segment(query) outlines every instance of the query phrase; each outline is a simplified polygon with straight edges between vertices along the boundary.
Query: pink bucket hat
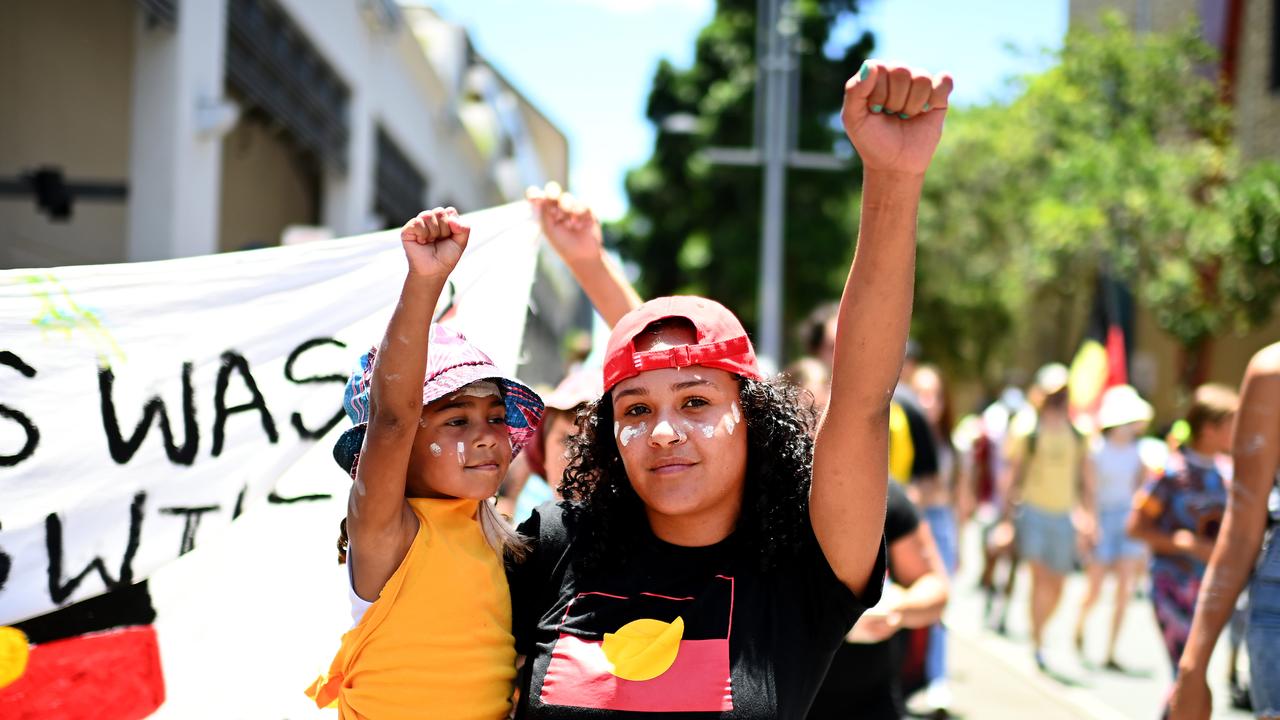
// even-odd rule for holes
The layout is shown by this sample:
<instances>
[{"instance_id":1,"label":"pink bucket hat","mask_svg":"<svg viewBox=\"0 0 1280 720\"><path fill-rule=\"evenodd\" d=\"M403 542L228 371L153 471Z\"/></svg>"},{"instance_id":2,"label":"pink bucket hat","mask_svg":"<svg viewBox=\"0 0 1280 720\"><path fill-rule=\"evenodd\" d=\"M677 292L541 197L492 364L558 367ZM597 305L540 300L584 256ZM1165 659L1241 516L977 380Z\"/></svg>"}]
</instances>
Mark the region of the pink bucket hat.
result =
<instances>
[{"instance_id":1,"label":"pink bucket hat","mask_svg":"<svg viewBox=\"0 0 1280 720\"><path fill-rule=\"evenodd\" d=\"M458 332L437 324L431 324L427 363L423 387L423 405L451 394L476 381L491 380L500 387L506 407L506 420L514 458L532 438L544 413L544 402L533 390L516 380L504 377L488 356L471 344ZM343 407L354 426L343 433L335 444L333 454L339 465L353 477L369 419L371 389L376 348L372 348L361 357L346 385L343 400Z\"/></svg>"}]
</instances>

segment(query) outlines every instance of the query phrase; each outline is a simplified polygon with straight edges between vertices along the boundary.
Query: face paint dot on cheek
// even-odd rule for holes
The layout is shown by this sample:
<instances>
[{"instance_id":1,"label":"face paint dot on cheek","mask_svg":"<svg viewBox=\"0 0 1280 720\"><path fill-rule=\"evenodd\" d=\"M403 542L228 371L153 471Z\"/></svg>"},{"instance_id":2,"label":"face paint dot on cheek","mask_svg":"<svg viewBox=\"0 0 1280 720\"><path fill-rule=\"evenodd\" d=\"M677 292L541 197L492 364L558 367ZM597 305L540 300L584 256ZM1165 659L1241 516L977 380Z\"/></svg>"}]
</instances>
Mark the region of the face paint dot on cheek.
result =
<instances>
[{"instance_id":1,"label":"face paint dot on cheek","mask_svg":"<svg viewBox=\"0 0 1280 720\"><path fill-rule=\"evenodd\" d=\"M465 446L464 442L460 441L457 444L457 457L459 465L465 465Z\"/></svg>"},{"instance_id":2,"label":"face paint dot on cheek","mask_svg":"<svg viewBox=\"0 0 1280 720\"><path fill-rule=\"evenodd\" d=\"M739 407L737 402L733 402L731 405L731 410L734 423L736 424L741 422L740 415Z\"/></svg>"},{"instance_id":3,"label":"face paint dot on cheek","mask_svg":"<svg viewBox=\"0 0 1280 720\"><path fill-rule=\"evenodd\" d=\"M442 448L434 442L430 444L429 448L433 456L438 457L442 455Z\"/></svg>"},{"instance_id":4,"label":"face paint dot on cheek","mask_svg":"<svg viewBox=\"0 0 1280 720\"><path fill-rule=\"evenodd\" d=\"M700 429L705 438L709 439L713 437L715 433L715 427L711 425L703 425Z\"/></svg>"},{"instance_id":5,"label":"face paint dot on cheek","mask_svg":"<svg viewBox=\"0 0 1280 720\"><path fill-rule=\"evenodd\" d=\"M622 429L620 433L620 441L624 447L628 446L631 441L636 437L645 433L648 430L646 422L642 422L637 426L630 426Z\"/></svg>"}]
</instances>

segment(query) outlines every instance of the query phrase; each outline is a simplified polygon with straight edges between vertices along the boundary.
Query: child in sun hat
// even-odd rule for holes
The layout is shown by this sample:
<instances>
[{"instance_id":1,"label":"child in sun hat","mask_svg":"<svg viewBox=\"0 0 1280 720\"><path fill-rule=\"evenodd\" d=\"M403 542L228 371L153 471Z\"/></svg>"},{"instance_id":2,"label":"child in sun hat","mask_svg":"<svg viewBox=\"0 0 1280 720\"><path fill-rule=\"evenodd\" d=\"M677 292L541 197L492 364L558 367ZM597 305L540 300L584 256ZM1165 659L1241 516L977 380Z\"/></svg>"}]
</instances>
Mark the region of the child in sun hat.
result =
<instances>
[{"instance_id":1,"label":"child in sun hat","mask_svg":"<svg viewBox=\"0 0 1280 720\"><path fill-rule=\"evenodd\" d=\"M499 516L490 502L516 453L533 437L544 411L541 399L525 385L503 376L489 358L454 330L430 323L441 291L467 244L469 229L452 209L435 209L409 221L401 234L410 269L382 345L363 355L344 392L344 407L354 424L337 442L333 456L354 480L343 530L351 536L346 551L355 626L347 632L328 672L307 690L319 707L337 707L341 717L411 718L428 717L495 719L508 716L516 668L510 598L503 566L503 551L519 553L519 538Z\"/></svg>"}]
</instances>

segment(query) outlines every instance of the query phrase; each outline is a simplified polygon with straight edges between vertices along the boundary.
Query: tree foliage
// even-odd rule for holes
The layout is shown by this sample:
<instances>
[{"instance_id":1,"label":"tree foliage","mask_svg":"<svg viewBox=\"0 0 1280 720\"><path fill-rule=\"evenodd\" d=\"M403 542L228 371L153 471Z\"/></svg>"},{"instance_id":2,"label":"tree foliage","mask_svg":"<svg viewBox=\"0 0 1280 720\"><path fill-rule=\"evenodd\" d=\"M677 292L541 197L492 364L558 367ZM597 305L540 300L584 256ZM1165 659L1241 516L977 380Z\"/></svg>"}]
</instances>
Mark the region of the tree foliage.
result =
<instances>
[{"instance_id":1,"label":"tree foliage","mask_svg":"<svg viewBox=\"0 0 1280 720\"><path fill-rule=\"evenodd\" d=\"M646 297L682 292L704 294L726 303L751 327L755 324L760 242L761 168L710 165L700 152L711 147L750 147L753 142L753 119L756 76L756 0L719 0L713 20L699 35L694 65L684 70L662 61L655 74L646 114L658 131L653 153L646 164L629 172L625 185L631 205L627 217L609 229L625 255L643 268L640 286ZM785 255L786 319L802 318L816 304L839 294L851 255L853 228L850 206L858 172L789 171L788 177ZM845 47L833 47L832 33L839 19L857 11L857 0L798 0L792 4L801 62L797 138L799 148L827 152L847 143L836 121L846 80L861 64L873 44L866 33ZM663 121L693 116L698 120L695 132L673 132Z\"/></svg>"},{"instance_id":2,"label":"tree foliage","mask_svg":"<svg viewBox=\"0 0 1280 720\"><path fill-rule=\"evenodd\" d=\"M1098 272L1104 268L1124 279L1163 330L1190 351L1223 332L1244 330L1267 320L1280 292L1277 256L1277 172L1266 164L1241 175L1231 135L1231 116L1212 73L1214 55L1192 26L1170 34L1134 34L1119 16L1111 15L1098 33L1071 32L1048 71L1022 78L1013 101L952 111L942 146L930 170L920 224L920 275L915 326L931 351L944 355L954 368L995 383L1015 343L1024 342L1046 328L1072 347L1080 338L1063 318L1078 317L1091 300Z\"/></svg>"}]
</instances>

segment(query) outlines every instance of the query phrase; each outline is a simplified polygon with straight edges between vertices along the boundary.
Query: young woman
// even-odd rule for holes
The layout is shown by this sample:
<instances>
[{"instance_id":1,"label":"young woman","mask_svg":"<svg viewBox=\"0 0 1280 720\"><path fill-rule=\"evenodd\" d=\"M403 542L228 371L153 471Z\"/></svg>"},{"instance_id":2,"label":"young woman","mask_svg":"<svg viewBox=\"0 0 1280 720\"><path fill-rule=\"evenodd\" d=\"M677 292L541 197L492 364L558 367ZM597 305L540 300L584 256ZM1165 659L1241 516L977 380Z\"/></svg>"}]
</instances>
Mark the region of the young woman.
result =
<instances>
[{"instance_id":1,"label":"young woman","mask_svg":"<svg viewBox=\"0 0 1280 720\"><path fill-rule=\"evenodd\" d=\"M920 509L935 541L948 578L956 572L959 558L958 518L968 514L965 509L972 507L973 503L967 480L967 470L959 460L951 436L954 425L949 395L940 370L932 365L920 365L910 377L909 384L929 425L937 451L938 473L932 476L914 479L909 488L909 494ZM926 704L934 711L946 711L951 702L947 666L947 630L939 621L930 627L928 649L925 660Z\"/></svg>"},{"instance_id":2,"label":"young woman","mask_svg":"<svg viewBox=\"0 0 1280 720\"><path fill-rule=\"evenodd\" d=\"M845 632L878 598L885 571L883 541L887 467L887 415L906 340L912 294L915 218L925 171L940 137L952 79L869 62L846 86L842 122L864 164L863 207L857 252L841 304L831 395L815 444L808 434L813 417L781 383L764 381L742 324L725 307L701 298L660 298L626 314L615 327L606 354L603 397L591 407L571 443L575 451L561 489L568 502L540 508L520 530L531 540L528 557L509 566L517 650L525 655L518 718L610 718L630 712L689 713L688 717L803 718Z\"/></svg>"}]
</instances>

